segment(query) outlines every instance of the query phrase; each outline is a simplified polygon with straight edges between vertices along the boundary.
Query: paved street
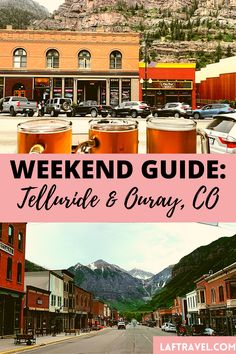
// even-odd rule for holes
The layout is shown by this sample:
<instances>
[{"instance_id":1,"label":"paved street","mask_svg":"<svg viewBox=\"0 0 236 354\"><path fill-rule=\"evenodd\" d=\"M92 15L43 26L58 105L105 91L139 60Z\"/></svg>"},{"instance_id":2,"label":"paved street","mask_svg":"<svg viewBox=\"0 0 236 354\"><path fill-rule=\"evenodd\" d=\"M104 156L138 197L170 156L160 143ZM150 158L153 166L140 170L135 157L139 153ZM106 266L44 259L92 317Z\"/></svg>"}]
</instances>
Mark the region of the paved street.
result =
<instances>
[{"instance_id":1,"label":"paved street","mask_svg":"<svg viewBox=\"0 0 236 354\"><path fill-rule=\"evenodd\" d=\"M126 330L117 330L117 328L110 328L103 330L100 332L93 332L85 335L77 336L71 335L69 339L68 336L64 336L64 341L62 336L54 337L54 341L58 339L58 343L45 340L45 338L41 337L37 339L37 352L35 346L32 348L24 345L16 346L12 343L12 348L8 348L8 350L13 349L11 350L17 349L17 351L27 349L27 353L50 354L131 354L135 353L140 354L152 354L152 342L153 336L176 336L176 334L163 332L158 328L150 328L143 326L138 326L134 328L128 325ZM7 353L7 349L1 346L2 342L0 341L0 353Z\"/></svg>"},{"instance_id":2,"label":"paved street","mask_svg":"<svg viewBox=\"0 0 236 354\"><path fill-rule=\"evenodd\" d=\"M17 124L32 118L24 117L18 114L16 117L12 117L7 114L0 114L0 153L16 153L17 129ZM77 145L78 141L85 141L87 138L88 129L89 125L88 123L91 117L73 117L69 119L72 121L73 143ZM146 153L146 120L138 117L139 127L139 153ZM199 120L197 123L198 127L203 128L209 123L209 118L204 120ZM61 115L60 118L65 118L65 116Z\"/></svg>"}]
</instances>

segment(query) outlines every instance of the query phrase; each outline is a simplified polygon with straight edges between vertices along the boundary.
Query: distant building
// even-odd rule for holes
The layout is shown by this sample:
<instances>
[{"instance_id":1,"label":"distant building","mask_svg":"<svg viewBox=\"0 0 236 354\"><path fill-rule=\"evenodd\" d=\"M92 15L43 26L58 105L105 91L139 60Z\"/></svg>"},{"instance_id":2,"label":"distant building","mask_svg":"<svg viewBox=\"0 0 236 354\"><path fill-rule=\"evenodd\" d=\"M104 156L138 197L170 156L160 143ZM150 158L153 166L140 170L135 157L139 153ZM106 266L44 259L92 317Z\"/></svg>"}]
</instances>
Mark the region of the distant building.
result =
<instances>
[{"instance_id":1,"label":"distant building","mask_svg":"<svg viewBox=\"0 0 236 354\"><path fill-rule=\"evenodd\" d=\"M92 307L93 297L92 293L89 292L83 289L76 285L74 286L75 296L75 328L78 329L86 328L90 327L92 320Z\"/></svg>"},{"instance_id":2,"label":"distant building","mask_svg":"<svg viewBox=\"0 0 236 354\"><path fill-rule=\"evenodd\" d=\"M23 332L23 309L24 287L24 275L25 253L26 231L26 223L0 223L0 267L1 271L0 280L0 336L7 335L11 335L17 332Z\"/></svg>"}]
</instances>

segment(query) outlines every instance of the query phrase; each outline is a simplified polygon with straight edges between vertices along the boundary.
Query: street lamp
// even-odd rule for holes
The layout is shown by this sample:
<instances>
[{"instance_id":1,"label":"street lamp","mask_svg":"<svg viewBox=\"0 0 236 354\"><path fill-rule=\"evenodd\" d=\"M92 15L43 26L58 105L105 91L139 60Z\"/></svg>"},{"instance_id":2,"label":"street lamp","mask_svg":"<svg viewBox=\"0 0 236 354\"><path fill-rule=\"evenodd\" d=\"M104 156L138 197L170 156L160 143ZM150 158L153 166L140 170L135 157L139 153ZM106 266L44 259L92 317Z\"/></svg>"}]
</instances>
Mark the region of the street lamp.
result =
<instances>
[{"instance_id":1,"label":"street lamp","mask_svg":"<svg viewBox=\"0 0 236 354\"><path fill-rule=\"evenodd\" d=\"M147 101L147 95L148 83L150 84L152 83L152 79L150 77L148 80L148 42L149 44L147 35L146 37L145 35L144 42L144 79L141 78L140 81L140 83L144 84L144 99L143 99L145 103L149 103Z\"/></svg>"}]
</instances>

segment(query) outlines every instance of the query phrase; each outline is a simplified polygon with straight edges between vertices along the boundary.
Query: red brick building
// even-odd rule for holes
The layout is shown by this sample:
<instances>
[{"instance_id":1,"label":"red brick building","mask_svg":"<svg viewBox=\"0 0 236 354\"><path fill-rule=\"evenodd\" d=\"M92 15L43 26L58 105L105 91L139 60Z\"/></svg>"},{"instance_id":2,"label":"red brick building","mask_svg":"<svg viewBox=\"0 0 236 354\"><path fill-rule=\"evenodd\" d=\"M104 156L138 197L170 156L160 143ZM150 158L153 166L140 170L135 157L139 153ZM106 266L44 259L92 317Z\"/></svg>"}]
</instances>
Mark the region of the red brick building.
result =
<instances>
[{"instance_id":1,"label":"red brick building","mask_svg":"<svg viewBox=\"0 0 236 354\"><path fill-rule=\"evenodd\" d=\"M204 276L196 282L198 301L199 317L202 323L212 327L218 331L223 332L229 335L233 335L236 334L236 262L215 273Z\"/></svg>"},{"instance_id":2,"label":"red brick building","mask_svg":"<svg viewBox=\"0 0 236 354\"><path fill-rule=\"evenodd\" d=\"M45 290L37 288L33 286L27 286L26 289L25 299L24 314L24 328L26 333L33 332L31 333L45 334L48 332L49 324L49 303L50 291Z\"/></svg>"},{"instance_id":3,"label":"red brick building","mask_svg":"<svg viewBox=\"0 0 236 354\"><path fill-rule=\"evenodd\" d=\"M196 96L195 73L195 69L196 65L193 63L158 63L152 62L146 66L144 62L139 62L139 71L140 81L139 96L140 100L146 101L152 106L160 107L169 102L185 102L189 104L194 108L196 107Z\"/></svg>"},{"instance_id":4,"label":"red brick building","mask_svg":"<svg viewBox=\"0 0 236 354\"><path fill-rule=\"evenodd\" d=\"M100 300L96 299L93 299L92 308L93 317L92 321L92 325L103 325L104 323L104 302Z\"/></svg>"},{"instance_id":5,"label":"red brick building","mask_svg":"<svg viewBox=\"0 0 236 354\"><path fill-rule=\"evenodd\" d=\"M23 308L24 286L24 273L25 253L26 223L0 223L0 267L1 271L0 276L0 336L13 334L18 331L19 332L23 330Z\"/></svg>"},{"instance_id":6,"label":"red brick building","mask_svg":"<svg viewBox=\"0 0 236 354\"><path fill-rule=\"evenodd\" d=\"M75 285L74 287L75 295L75 328L77 329L86 328L90 326L92 318L92 304L93 298L92 293L89 292Z\"/></svg>"}]
</instances>

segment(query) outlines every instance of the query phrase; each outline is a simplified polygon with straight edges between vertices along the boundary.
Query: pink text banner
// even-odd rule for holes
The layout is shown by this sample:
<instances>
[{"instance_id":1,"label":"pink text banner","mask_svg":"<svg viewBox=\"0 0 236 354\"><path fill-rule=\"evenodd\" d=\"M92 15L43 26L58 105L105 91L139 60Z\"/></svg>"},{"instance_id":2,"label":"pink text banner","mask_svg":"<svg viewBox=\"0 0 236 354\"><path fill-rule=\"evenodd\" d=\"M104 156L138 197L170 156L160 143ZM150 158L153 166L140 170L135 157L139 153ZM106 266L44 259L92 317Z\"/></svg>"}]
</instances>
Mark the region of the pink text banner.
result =
<instances>
[{"instance_id":1,"label":"pink text banner","mask_svg":"<svg viewBox=\"0 0 236 354\"><path fill-rule=\"evenodd\" d=\"M236 353L236 340L232 337L216 337L218 336L210 337L178 337L174 336L172 337L153 337L153 354L161 354L161 353L165 354L170 353L177 354L190 353L194 354L199 353Z\"/></svg>"},{"instance_id":2,"label":"pink text banner","mask_svg":"<svg viewBox=\"0 0 236 354\"><path fill-rule=\"evenodd\" d=\"M182 221L219 222L234 222L236 218L234 203L236 197L235 184L236 170L235 157L226 155L169 155L149 154L137 155L133 154L121 155L117 154L89 155L32 155L18 154L6 155L2 154L0 159L1 193L1 221L6 222L10 220L17 222L49 222L166 222Z\"/></svg>"}]
</instances>

